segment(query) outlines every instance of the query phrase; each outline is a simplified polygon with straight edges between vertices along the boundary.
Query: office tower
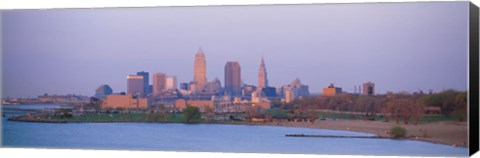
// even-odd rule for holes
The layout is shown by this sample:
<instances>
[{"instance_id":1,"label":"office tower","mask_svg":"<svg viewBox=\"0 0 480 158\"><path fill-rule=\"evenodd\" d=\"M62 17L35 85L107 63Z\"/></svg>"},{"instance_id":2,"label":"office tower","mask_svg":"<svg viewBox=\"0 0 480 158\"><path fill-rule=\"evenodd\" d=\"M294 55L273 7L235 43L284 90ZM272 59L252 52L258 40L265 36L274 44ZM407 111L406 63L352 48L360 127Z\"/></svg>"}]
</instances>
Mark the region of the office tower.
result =
<instances>
[{"instance_id":1,"label":"office tower","mask_svg":"<svg viewBox=\"0 0 480 158\"><path fill-rule=\"evenodd\" d=\"M173 90L177 89L177 80L175 76L167 76L166 81L166 89L169 90Z\"/></svg>"},{"instance_id":2,"label":"office tower","mask_svg":"<svg viewBox=\"0 0 480 158\"><path fill-rule=\"evenodd\" d=\"M108 95L112 94L113 92L113 91L110 86L105 84L106 85L102 85L97 88L95 93L95 97L103 99L104 98Z\"/></svg>"},{"instance_id":3,"label":"office tower","mask_svg":"<svg viewBox=\"0 0 480 158\"><path fill-rule=\"evenodd\" d=\"M262 56L260 67L258 79L258 89L261 90L262 90L262 88L268 87L267 73L266 70L264 60Z\"/></svg>"},{"instance_id":4,"label":"office tower","mask_svg":"<svg viewBox=\"0 0 480 158\"><path fill-rule=\"evenodd\" d=\"M233 96L240 96L241 94L241 69L239 63L235 61L230 61L226 63L225 68L225 92Z\"/></svg>"},{"instance_id":5,"label":"office tower","mask_svg":"<svg viewBox=\"0 0 480 158\"><path fill-rule=\"evenodd\" d=\"M202 50L201 47L196 54L195 56L194 67L194 80L196 83L195 91L202 91L207 82L206 75L206 64L205 55Z\"/></svg>"},{"instance_id":6,"label":"office tower","mask_svg":"<svg viewBox=\"0 0 480 158\"><path fill-rule=\"evenodd\" d=\"M128 94L132 94L134 96L143 96L144 94L144 81L143 76L137 75L128 75L127 78L127 92Z\"/></svg>"},{"instance_id":7,"label":"office tower","mask_svg":"<svg viewBox=\"0 0 480 158\"><path fill-rule=\"evenodd\" d=\"M364 83L363 84L362 91L363 89L362 93L364 95L375 95L375 85L374 83L369 81L370 82Z\"/></svg>"},{"instance_id":8,"label":"office tower","mask_svg":"<svg viewBox=\"0 0 480 158\"><path fill-rule=\"evenodd\" d=\"M153 76L153 92L154 96L160 95L166 88L166 81L167 75L164 73L154 73Z\"/></svg>"},{"instance_id":9,"label":"office tower","mask_svg":"<svg viewBox=\"0 0 480 158\"><path fill-rule=\"evenodd\" d=\"M142 72L137 72L137 75L142 76L143 76L144 88L144 92L142 93L147 94L149 93L148 88L149 90L149 74L148 72L140 71Z\"/></svg>"}]
</instances>

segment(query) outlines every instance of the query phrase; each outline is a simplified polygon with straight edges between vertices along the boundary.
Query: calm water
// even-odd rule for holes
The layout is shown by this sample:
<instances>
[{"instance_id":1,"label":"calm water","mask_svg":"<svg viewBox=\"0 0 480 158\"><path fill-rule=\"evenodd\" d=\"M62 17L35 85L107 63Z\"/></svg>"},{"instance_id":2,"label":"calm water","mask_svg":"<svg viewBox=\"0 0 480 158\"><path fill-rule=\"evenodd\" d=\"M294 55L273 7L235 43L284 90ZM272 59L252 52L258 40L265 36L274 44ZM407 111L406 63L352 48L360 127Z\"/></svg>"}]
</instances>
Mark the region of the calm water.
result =
<instances>
[{"instance_id":1,"label":"calm water","mask_svg":"<svg viewBox=\"0 0 480 158\"><path fill-rule=\"evenodd\" d=\"M396 155L435 156L467 156L468 152L466 148L416 141L383 139L353 139L285 137L285 134L301 133L307 134L341 135L364 136L370 136L371 134L343 131L301 128L235 125L213 125L199 124L195 125L179 124L133 123L70 123L66 124L48 123L32 123L7 121L4 116L2 123L3 146L16 147L61 148L106 149L124 149L137 150L188 151L229 152L285 153L326 154Z\"/></svg>"}]
</instances>

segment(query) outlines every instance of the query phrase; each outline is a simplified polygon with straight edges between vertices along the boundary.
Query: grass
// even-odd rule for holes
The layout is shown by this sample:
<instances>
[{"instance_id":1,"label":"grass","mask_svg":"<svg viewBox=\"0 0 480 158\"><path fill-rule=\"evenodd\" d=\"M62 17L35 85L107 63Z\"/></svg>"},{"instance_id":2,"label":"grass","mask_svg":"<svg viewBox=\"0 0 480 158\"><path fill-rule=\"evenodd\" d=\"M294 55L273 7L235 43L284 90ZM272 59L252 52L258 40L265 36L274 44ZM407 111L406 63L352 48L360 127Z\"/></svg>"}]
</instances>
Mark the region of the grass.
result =
<instances>
[{"instance_id":1,"label":"grass","mask_svg":"<svg viewBox=\"0 0 480 158\"><path fill-rule=\"evenodd\" d=\"M424 116L423 116L421 120L420 119L419 123L428 123L435 122L448 121L452 121L456 120L452 117L449 118L443 115L426 115Z\"/></svg>"},{"instance_id":2,"label":"grass","mask_svg":"<svg viewBox=\"0 0 480 158\"><path fill-rule=\"evenodd\" d=\"M273 115L285 115L289 113L289 111L288 110L276 109L269 109L267 112Z\"/></svg>"},{"instance_id":3,"label":"grass","mask_svg":"<svg viewBox=\"0 0 480 158\"><path fill-rule=\"evenodd\" d=\"M320 118L345 119L343 120L362 120L362 118L363 118L361 114L346 114L338 112L316 112L316 116ZM419 122L420 124L436 122L447 121L451 121L456 120L452 117L446 117L443 115L424 115L420 120ZM272 115L283 114L287 114L291 111L287 110L277 109L271 109L266 112L268 112L272 114ZM380 121L384 119L384 118L378 115L375 117L375 121ZM410 122L413 122L413 119L411 119Z\"/></svg>"},{"instance_id":4,"label":"grass","mask_svg":"<svg viewBox=\"0 0 480 158\"><path fill-rule=\"evenodd\" d=\"M181 123L185 122L184 115L180 113L174 113L168 114L168 118L165 120L158 119L154 120L151 116L150 119L146 113L119 113L115 114L85 114L78 116L74 116L71 118L62 118L59 116L43 116L42 119L48 119L60 121L75 122L168 122ZM345 119L343 120L362 120L361 114L348 114L332 112L316 112L316 116L320 118ZM452 117L449 118L442 115L424 115L419 122L421 124L436 122L445 121L452 121L455 119ZM194 120L193 123L209 123L207 122L216 123L227 123L240 122L233 120L205 120L202 119L198 120ZM271 109L267 111L273 115L282 115L287 114L291 111L287 110L275 109ZM383 120L383 118L376 116L375 120L378 121ZM412 118L409 122L413 122Z\"/></svg>"},{"instance_id":5,"label":"grass","mask_svg":"<svg viewBox=\"0 0 480 158\"><path fill-rule=\"evenodd\" d=\"M157 120L151 117L149 119L148 114L144 113L134 113L126 114L122 113L112 114L108 114L102 113L104 114L85 114L77 116L74 116L70 118L63 118L59 116L42 116L43 119L56 120L56 121L79 122L159 122L180 123L184 123L185 121L184 115L181 113L172 113L168 114L168 116L166 120L157 119ZM192 123L226 123L243 122L236 120L209 120L200 119L198 120L192 120L191 124Z\"/></svg>"}]
</instances>

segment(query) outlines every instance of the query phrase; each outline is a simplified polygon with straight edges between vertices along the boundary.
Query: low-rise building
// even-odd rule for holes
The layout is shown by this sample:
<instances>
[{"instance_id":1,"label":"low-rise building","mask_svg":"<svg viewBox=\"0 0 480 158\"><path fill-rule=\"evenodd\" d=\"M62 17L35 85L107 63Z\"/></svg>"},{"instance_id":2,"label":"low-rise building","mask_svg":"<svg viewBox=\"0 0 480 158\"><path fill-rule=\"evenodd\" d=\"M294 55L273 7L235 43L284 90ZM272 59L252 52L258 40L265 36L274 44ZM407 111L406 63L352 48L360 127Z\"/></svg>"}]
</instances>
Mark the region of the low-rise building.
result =
<instances>
[{"instance_id":1,"label":"low-rise building","mask_svg":"<svg viewBox=\"0 0 480 158\"><path fill-rule=\"evenodd\" d=\"M270 109L271 107L271 103L269 102L258 102L256 103L252 103L252 106L258 106L263 109Z\"/></svg>"},{"instance_id":2,"label":"low-rise building","mask_svg":"<svg viewBox=\"0 0 480 158\"><path fill-rule=\"evenodd\" d=\"M323 95L328 96L333 96L338 95L342 93L342 89L340 87L336 87L332 84L330 84L327 88L323 88Z\"/></svg>"},{"instance_id":3,"label":"low-rise building","mask_svg":"<svg viewBox=\"0 0 480 158\"><path fill-rule=\"evenodd\" d=\"M214 109L215 107L214 101L210 100L193 100L177 99L174 104L175 104L175 109L180 110L180 111L184 109L188 106L198 107L200 110L201 111L205 111L205 108L208 107Z\"/></svg>"},{"instance_id":4,"label":"low-rise building","mask_svg":"<svg viewBox=\"0 0 480 158\"><path fill-rule=\"evenodd\" d=\"M132 97L132 94L128 94L124 95L120 94L111 94L113 95L108 95L102 104L102 108L116 108L135 109L145 109L148 107L149 103L148 99L146 98L136 98Z\"/></svg>"}]
</instances>

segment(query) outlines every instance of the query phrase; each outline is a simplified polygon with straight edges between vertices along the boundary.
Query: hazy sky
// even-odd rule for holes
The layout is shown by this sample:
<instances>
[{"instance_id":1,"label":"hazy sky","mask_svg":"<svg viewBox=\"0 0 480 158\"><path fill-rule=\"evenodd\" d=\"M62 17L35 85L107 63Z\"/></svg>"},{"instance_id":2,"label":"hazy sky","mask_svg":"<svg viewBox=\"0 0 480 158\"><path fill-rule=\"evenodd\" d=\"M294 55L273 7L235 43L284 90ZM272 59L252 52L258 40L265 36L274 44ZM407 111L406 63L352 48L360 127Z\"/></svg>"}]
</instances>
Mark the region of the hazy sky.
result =
<instances>
[{"instance_id":1,"label":"hazy sky","mask_svg":"<svg viewBox=\"0 0 480 158\"><path fill-rule=\"evenodd\" d=\"M448 88L467 90L468 2L431 2L425 3L332 4L312 5L242 6L204 7L118 8L114 9L71 9L2 11L2 67L3 93L4 97L35 97L44 93L93 95L96 88L102 84L109 84L115 92L126 91L126 76L140 71L161 72L176 76L179 83L191 81L193 77L194 55L201 46L206 55L207 67L207 80L212 80L217 77L224 83L224 66L227 61L239 61L244 83L256 85L261 56L264 56L270 85L279 86L289 83L298 78L305 84L310 85L310 92L321 92L322 88L332 83L346 91L353 92L353 87L367 81L375 82L378 93L405 91L430 90L437 91Z\"/></svg>"}]
</instances>

